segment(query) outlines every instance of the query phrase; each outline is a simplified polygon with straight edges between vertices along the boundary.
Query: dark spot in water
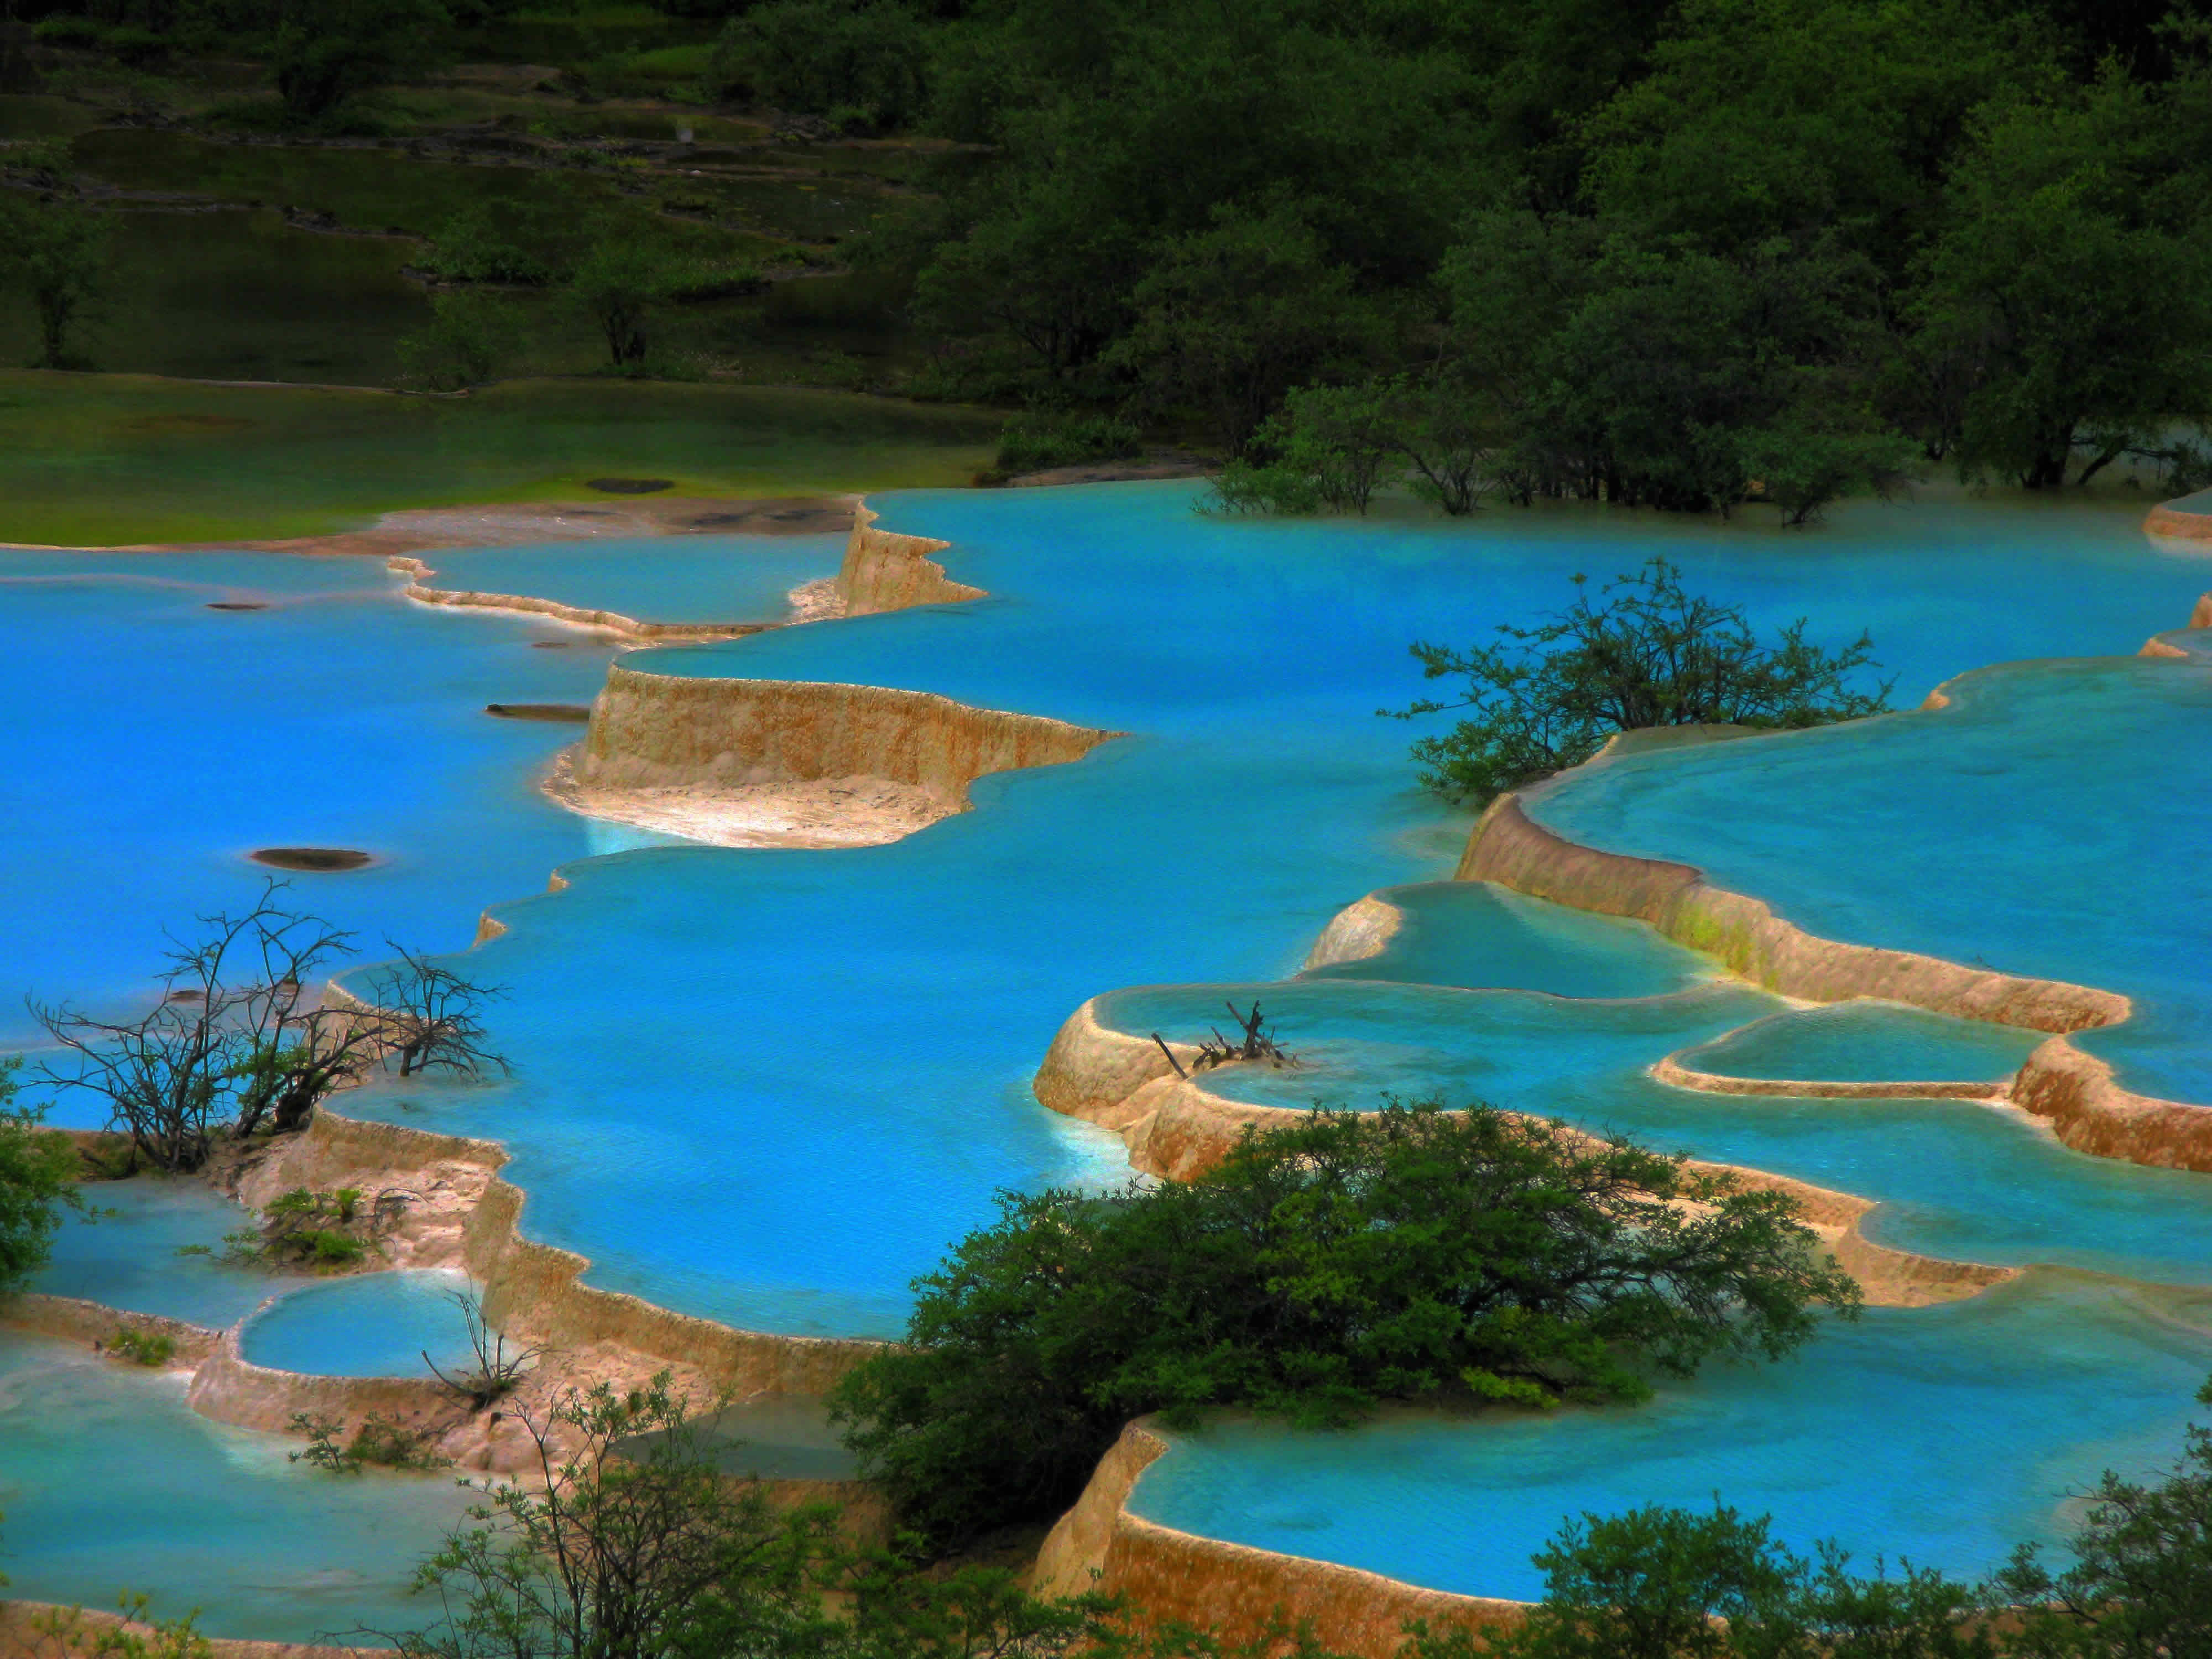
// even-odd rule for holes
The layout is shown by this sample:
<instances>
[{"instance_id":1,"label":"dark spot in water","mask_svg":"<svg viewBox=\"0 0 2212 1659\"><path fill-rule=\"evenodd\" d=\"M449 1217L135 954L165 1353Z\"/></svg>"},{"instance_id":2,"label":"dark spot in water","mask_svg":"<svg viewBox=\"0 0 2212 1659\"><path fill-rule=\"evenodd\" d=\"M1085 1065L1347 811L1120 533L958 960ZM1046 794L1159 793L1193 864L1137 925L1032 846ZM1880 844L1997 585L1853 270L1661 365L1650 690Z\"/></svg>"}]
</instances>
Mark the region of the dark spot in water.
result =
<instances>
[{"instance_id":1,"label":"dark spot in water","mask_svg":"<svg viewBox=\"0 0 2212 1659\"><path fill-rule=\"evenodd\" d=\"M589 722L590 706L557 703L487 703L484 713L494 716L514 720L584 724Z\"/></svg>"},{"instance_id":2,"label":"dark spot in water","mask_svg":"<svg viewBox=\"0 0 2212 1659\"><path fill-rule=\"evenodd\" d=\"M532 642L532 648L554 650L574 648L585 642L573 640L538 640Z\"/></svg>"},{"instance_id":3,"label":"dark spot in water","mask_svg":"<svg viewBox=\"0 0 2212 1659\"><path fill-rule=\"evenodd\" d=\"M587 487L603 493L623 495L642 495L654 493L672 488L674 481L669 479L611 477L586 480Z\"/></svg>"},{"instance_id":4,"label":"dark spot in water","mask_svg":"<svg viewBox=\"0 0 2212 1659\"><path fill-rule=\"evenodd\" d=\"M258 611L269 608L264 602L242 601L216 601L206 603L205 608L215 611L237 612Z\"/></svg>"},{"instance_id":5,"label":"dark spot in water","mask_svg":"<svg viewBox=\"0 0 2212 1659\"><path fill-rule=\"evenodd\" d=\"M329 848L294 847L258 848L248 855L253 861L272 867L298 872L325 872L358 870L373 862L370 854L354 849Z\"/></svg>"}]
</instances>

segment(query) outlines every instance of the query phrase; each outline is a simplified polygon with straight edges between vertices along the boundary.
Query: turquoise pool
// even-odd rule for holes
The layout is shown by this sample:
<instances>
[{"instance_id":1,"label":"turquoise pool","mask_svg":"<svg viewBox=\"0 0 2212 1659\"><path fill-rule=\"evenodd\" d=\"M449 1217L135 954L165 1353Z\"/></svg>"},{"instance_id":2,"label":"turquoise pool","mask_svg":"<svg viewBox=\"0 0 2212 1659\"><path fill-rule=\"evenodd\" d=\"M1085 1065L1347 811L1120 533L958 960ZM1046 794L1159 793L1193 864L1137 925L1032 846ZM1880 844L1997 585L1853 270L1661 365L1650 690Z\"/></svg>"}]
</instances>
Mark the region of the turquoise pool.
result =
<instances>
[{"instance_id":1,"label":"turquoise pool","mask_svg":"<svg viewBox=\"0 0 2212 1659\"><path fill-rule=\"evenodd\" d=\"M590 1281L756 1329L888 1335L902 1323L911 1281L1007 1187L1122 1179L1119 1141L1039 1108L1027 1086L1055 1028L1085 998L1127 986L1109 1005L1141 1029L1212 1018L1224 993L1261 995L1307 1072L1218 1085L1274 1104L1437 1091L1556 1113L1700 1156L1778 1170L1881 1200L1870 1231L1905 1248L2057 1269L1976 1304L1871 1317L1790 1369L1708 1378L1643 1415L1397 1426L1318 1441L1228 1427L1171 1457L1139 1489L1148 1507L1203 1488L1176 1524L1509 1595L1562 1511L1711 1489L1861 1545L1972 1571L1999 1538L2036 1534L2064 1483L2170 1448L2205 1353L2191 1297L2212 1279L2206 1179L2079 1158L2019 1118L1970 1103L1703 1097L1656 1085L1647 1067L1681 1048L1742 1064L1999 1075L2021 1039L1863 1013L1802 1018L1643 931L1475 889L1443 888L1470 820L1412 788L1406 726L1373 715L1424 690L1405 646L1416 636L1471 641L1656 552L1768 624L1804 614L1824 637L1871 627L1905 703L1977 664L2124 652L2185 618L2212 564L2142 538L2134 510L1948 501L1848 509L1813 536L1568 511L1482 515L1474 521L1229 522L1194 515L1188 485L887 497L885 526L946 538L949 570L991 598L632 658L658 672L901 685L1129 732L1077 764L981 779L970 811L894 845L823 853L644 845L544 804L532 779L572 732L486 719L486 702L587 702L609 657L521 617L408 607L380 568L279 558L0 556L0 669L34 708L0 830L0 933L19 988L121 1001L139 992L162 926L251 893L252 845L359 845L383 860L359 876L296 878L301 897L365 933L459 950L489 904L509 931L470 957L471 972L507 988L495 1029L517 1073L496 1088L384 1085L345 1109L504 1140L532 1235L590 1255ZM1559 791L1539 809L1565 832L1627 851L1673 847L1817 930L2078 978L2140 995L2144 1018L2099 1040L2136 1075L2182 1078L2206 1051L2196 890L2182 863L2201 669L2106 661L2042 663L1970 679L1953 711L1621 763ZM421 1329L407 1285L359 1280L301 1291L255 1321L254 1346L328 1371L381 1366ZM528 550L466 555L501 587L592 605L660 599L717 617L716 550L702 542L663 569ZM1286 982L1334 912L1390 888L1409 919L1382 955ZM46 1462L0 1466L12 1549L34 1504L77 1503L52 1471L92 1452L68 1408ZM247 1497L190 1539L148 1547L136 1585L185 1596L212 1538L259 1536ZM1968 1468L1964 1425L1986 1409L2027 1474L1935 1501L1936 1475ZM347 1492L344 1513L398 1553L422 1547L438 1513ZM21 1594L91 1595L66 1549L8 1562ZM286 1634L304 1615L249 1596L229 1602L232 1629ZM1844 1412L1932 1425L1861 1456ZM187 1431L133 1405L102 1444ZM1422 1551L1382 1551L1394 1509L1426 1516ZM2089 805L2111 790L2146 804L2130 829ZM1901 874L1866 847L1914 833ZM760 1443L812 1451L803 1429L778 1425ZM2124 928L2140 925L2151 961L2123 962ZM1988 1358L2034 1351L2051 1363L1992 1371ZM374 1569L343 1595L383 1607Z\"/></svg>"},{"instance_id":2,"label":"turquoise pool","mask_svg":"<svg viewBox=\"0 0 2212 1659\"><path fill-rule=\"evenodd\" d=\"M198 1607L206 1632L303 1642L366 1630L406 1630L434 1623L434 1612L408 1592L415 1565L470 1501L449 1474L331 1477L287 1459L297 1443L214 1425L185 1406L183 1378L92 1356L71 1346L0 1329L0 1549L12 1595L108 1609L125 1590L151 1595L155 1616L176 1619Z\"/></svg>"},{"instance_id":3,"label":"turquoise pool","mask_svg":"<svg viewBox=\"0 0 2212 1659\"><path fill-rule=\"evenodd\" d=\"M240 1351L246 1361L275 1369L331 1376L428 1378L430 1361L451 1375L471 1363L474 1358L465 1315L454 1298L471 1289L466 1275L456 1270L388 1271L325 1279L294 1288L248 1319L240 1333Z\"/></svg>"}]
</instances>

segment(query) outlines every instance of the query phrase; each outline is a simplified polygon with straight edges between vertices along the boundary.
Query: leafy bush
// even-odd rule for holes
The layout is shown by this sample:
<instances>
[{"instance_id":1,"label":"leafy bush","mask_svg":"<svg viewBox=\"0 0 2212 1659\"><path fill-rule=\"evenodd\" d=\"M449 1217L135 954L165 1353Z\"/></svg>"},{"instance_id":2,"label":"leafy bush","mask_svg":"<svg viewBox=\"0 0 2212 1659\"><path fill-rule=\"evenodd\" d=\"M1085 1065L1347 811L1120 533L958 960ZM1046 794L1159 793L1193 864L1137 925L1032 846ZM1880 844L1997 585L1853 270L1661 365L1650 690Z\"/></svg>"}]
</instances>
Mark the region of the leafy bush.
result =
<instances>
[{"instance_id":1,"label":"leafy bush","mask_svg":"<svg viewBox=\"0 0 2212 1659\"><path fill-rule=\"evenodd\" d=\"M76 1182L78 1158L67 1136L41 1128L45 1109L13 1106L20 1060L0 1059L0 1295L11 1291L46 1262L63 1207L83 1208Z\"/></svg>"},{"instance_id":2,"label":"leafy bush","mask_svg":"<svg viewBox=\"0 0 2212 1659\"><path fill-rule=\"evenodd\" d=\"M62 48L88 49L98 46L103 32L102 26L89 17L76 15L63 14L44 18L33 27L32 34L40 45Z\"/></svg>"},{"instance_id":3,"label":"leafy bush","mask_svg":"<svg viewBox=\"0 0 2212 1659\"><path fill-rule=\"evenodd\" d=\"M757 295L769 286L758 266L749 262L696 260L672 264L666 276L666 297L678 302L692 303Z\"/></svg>"},{"instance_id":4,"label":"leafy bush","mask_svg":"<svg viewBox=\"0 0 2212 1659\"><path fill-rule=\"evenodd\" d=\"M495 295L462 291L436 293L432 299L433 318L428 328L400 339L398 349L406 380L425 389L444 392L488 382L520 346L521 331L511 307Z\"/></svg>"},{"instance_id":5,"label":"leafy bush","mask_svg":"<svg viewBox=\"0 0 2212 1659\"><path fill-rule=\"evenodd\" d=\"M2205 1652L2212 1643L2212 1430L2191 1424L2181 1458L2154 1482L2129 1481L2109 1471L2087 1495L2088 1504L2070 1542L2071 1565L2055 1573L2042 1564L2033 1546L2022 1546L1995 1583L2002 1601L2029 1608L2016 1650L2028 1659L2079 1655L2084 1659ZM2212 1382L2197 1394L2198 1402L2212 1407Z\"/></svg>"},{"instance_id":6,"label":"leafy bush","mask_svg":"<svg viewBox=\"0 0 2212 1659\"><path fill-rule=\"evenodd\" d=\"M1001 433L996 465L1000 472L1016 474L1132 457L1140 452L1142 434L1134 423L1115 416L1060 417L1026 414L1008 422Z\"/></svg>"},{"instance_id":7,"label":"leafy bush","mask_svg":"<svg viewBox=\"0 0 2212 1659\"><path fill-rule=\"evenodd\" d=\"M1213 477L1212 497L1200 496L1197 504L1200 510L1244 514L1304 515L1319 512L1323 501L1310 474L1304 469L1284 463L1259 464L1233 459Z\"/></svg>"},{"instance_id":8,"label":"leafy bush","mask_svg":"<svg viewBox=\"0 0 2212 1659\"><path fill-rule=\"evenodd\" d=\"M158 1368L166 1364L174 1354L176 1347L174 1338L166 1334L142 1331L128 1326L118 1329L109 1341L107 1350L112 1355L148 1368Z\"/></svg>"},{"instance_id":9,"label":"leafy bush","mask_svg":"<svg viewBox=\"0 0 2212 1659\"><path fill-rule=\"evenodd\" d=\"M129 66L145 67L158 64L167 58L173 42L169 35L138 25L121 24L101 31L98 43L101 49Z\"/></svg>"},{"instance_id":10,"label":"leafy bush","mask_svg":"<svg viewBox=\"0 0 2212 1659\"><path fill-rule=\"evenodd\" d=\"M294 1413L289 1420L291 1430L307 1437L307 1443L303 1449L288 1454L289 1462L301 1462L333 1474L359 1474L362 1462L340 1443L344 1425L341 1420L320 1413Z\"/></svg>"},{"instance_id":11,"label":"leafy bush","mask_svg":"<svg viewBox=\"0 0 2212 1659\"><path fill-rule=\"evenodd\" d=\"M1653 1375L1686 1375L1711 1356L1786 1353L1814 1330L1817 1305L1855 1312L1856 1285L1823 1258L1790 1198L1686 1170L1680 1161L1479 1105L1462 1114L1394 1103L1376 1113L1318 1112L1291 1129L1247 1136L1219 1167L1192 1182L1097 1196L1064 1191L1004 1198L1000 1222L964 1239L940 1269L921 1279L904 1347L876 1355L842 1381L832 1399L848 1440L913 1526L942 1544L1007 1521L1055 1515L1075 1496L1127 1418L1158 1409L1187 1418L1206 1406L1247 1406L1315 1425L1349 1423L1387 1399L1543 1406L1557 1399L1641 1399Z\"/></svg>"},{"instance_id":12,"label":"leafy bush","mask_svg":"<svg viewBox=\"0 0 2212 1659\"><path fill-rule=\"evenodd\" d=\"M440 1626L390 1638L406 1659L486 1659L493 1654L578 1659L615 1653L665 1655L797 1652L785 1643L801 1629L822 1630L811 1578L826 1548L828 1514L817 1509L780 1516L758 1484L729 1481L717 1471L702 1433L662 1373L645 1389L619 1395L605 1383L565 1395L544 1419L518 1414L536 1444L544 1479L502 1484L490 1492L419 1570L416 1586L446 1613Z\"/></svg>"},{"instance_id":13,"label":"leafy bush","mask_svg":"<svg viewBox=\"0 0 2212 1659\"><path fill-rule=\"evenodd\" d=\"M404 1470L428 1470L451 1466L451 1460L434 1450L434 1437L430 1431L411 1427L387 1416L372 1413L357 1429L348 1451L358 1464Z\"/></svg>"},{"instance_id":14,"label":"leafy bush","mask_svg":"<svg viewBox=\"0 0 2212 1659\"><path fill-rule=\"evenodd\" d=\"M769 0L731 20L721 33L709 70L709 87L720 99L749 97L784 111L831 118L840 131L876 131L904 128L919 115L925 100L928 40L915 13L893 0Z\"/></svg>"},{"instance_id":15,"label":"leafy bush","mask_svg":"<svg viewBox=\"0 0 2212 1659\"><path fill-rule=\"evenodd\" d=\"M1710 1514L1653 1505L1608 1518L1589 1514L1565 1525L1533 1559L1545 1575L1546 1594L1522 1624L1481 1632L1415 1626L1407 1659L1784 1659L1787 1656L1826 1656L1828 1659L1985 1659L1994 1652L1987 1606L1973 1588L1908 1565L1894 1577L1880 1563L1871 1577L1852 1574L1844 1552L1823 1544L1814 1562L1795 1555L1771 1536L1766 1517L1747 1517L1717 1501Z\"/></svg>"},{"instance_id":16,"label":"leafy bush","mask_svg":"<svg viewBox=\"0 0 2212 1659\"><path fill-rule=\"evenodd\" d=\"M543 284L553 275L544 261L521 246L495 223L488 208L478 203L449 217L434 234L428 251L416 261L420 269L434 276L448 282Z\"/></svg>"},{"instance_id":17,"label":"leafy bush","mask_svg":"<svg viewBox=\"0 0 2212 1659\"><path fill-rule=\"evenodd\" d=\"M1784 629L1771 646L1758 641L1741 609L1686 593L1677 567L1656 556L1638 572L1616 578L1594 600L1578 574L1575 604L1532 628L1500 624L1501 645L1461 650L1419 641L1411 647L1428 679L1461 676L1466 693L1452 702L1424 699L1395 715L1404 719L1464 708L1474 713L1444 736L1421 738L1412 748L1423 785L1456 799L1485 799L1538 777L1583 763L1618 731L1693 724L1800 728L1860 717L1886 709L1888 683L1869 694L1848 689L1854 672L1875 666L1868 635L1834 653L1806 641L1802 619Z\"/></svg>"}]
</instances>

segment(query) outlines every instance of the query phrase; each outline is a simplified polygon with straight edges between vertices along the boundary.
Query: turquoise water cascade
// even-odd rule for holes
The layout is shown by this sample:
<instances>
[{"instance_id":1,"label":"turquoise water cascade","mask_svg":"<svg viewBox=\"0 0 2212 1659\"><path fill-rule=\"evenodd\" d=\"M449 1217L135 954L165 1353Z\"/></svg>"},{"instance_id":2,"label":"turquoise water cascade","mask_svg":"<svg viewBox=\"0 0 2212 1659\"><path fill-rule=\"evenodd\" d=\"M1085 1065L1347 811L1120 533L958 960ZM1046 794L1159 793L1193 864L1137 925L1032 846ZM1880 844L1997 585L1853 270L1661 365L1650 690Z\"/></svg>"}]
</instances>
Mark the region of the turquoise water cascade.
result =
<instances>
[{"instance_id":1,"label":"turquoise water cascade","mask_svg":"<svg viewBox=\"0 0 2212 1659\"><path fill-rule=\"evenodd\" d=\"M525 618L403 608L380 571L240 555L144 562L7 555L9 675L68 690L7 786L20 793L0 842L13 892L71 894L67 927L43 903L0 905L20 988L123 1000L139 984L161 925L252 890L248 846L361 845L386 860L356 877L295 879L364 934L459 948L488 903L508 931L471 953L471 972L507 988L495 1031L516 1075L494 1088L386 1084L348 1099L345 1112L502 1140L532 1236L589 1255L587 1281L738 1326L801 1334L894 1334L918 1274L1007 1187L1123 1179L1120 1143L1037 1105L1028 1082L1060 1020L1096 994L1115 1024L1188 1036L1231 994L1261 996L1306 1072L1218 1074L1212 1087L1266 1104L1371 1103L1385 1091L1488 1098L1876 1198L1869 1235L1902 1249L2039 1269L1974 1302L1875 1314L1781 1368L1709 1376L1637 1412L1390 1421L1334 1437L1231 1423L1178 1445L1138 1486L1137 1508L1167 1523L1488 1594L1527 1590L1526 1555L1567 1510L1707 1494L1774 1510L1787 1531L1974 1571L2014 1536L2050 1535L2067 1486L2166 1452L2211 1351L2199 1288L2212 1284L2207 1178L2087 1159L1986 1104L1688 1095L1646 1075L1668 1054L1728 1075L1995 1079L2016 1066L2024 1038L1874 1010L1805 1015L1648 933L1479 888L1443 888L1470 819L1412 787L1405 726L1374 716L1421 693L1410 639L1474 640L1657 552L1767 626L1805 614L1820 638L1872 629L1902 704L1978 664L2124 653L2186 616L2207 567L2145 540L2131 511L1950 502L1850 509L1810 536L1565 511L1435 521L1237 522L1194 515L1188 485L900 495L878 501L886 527L945 538L947 569L990 598L625 658L653 673L886 684L1126 732L1078 763L981 778L974 808L893 845L822 852L658 845L560 812L530 782L569 731L487 720L483 702L587 701L608 659ZM2096 659L1974 676L1952 710L1618 763L1565 784L1536 809L1565 835L1701 864L1818 932L2079 980L2138 996L2141 1021L2094 1040L2136 1076L2182 1091L2212 1009L2179 823L2208 769L2188 765L2205 668ZM581 564L653 560L654 544L425 557L481 585L678 620L728 620L829 550L797 550L772 580L720 570L702 538L664 571L580 579ZM280 1303L246 1328L252 1350L333 1372L386 1361L321 1286ZM1339 908L1386 887L1412 918L1381 956L1286 981ZM356 1522L420 1542L442 1513L400 1481L336 1500ZM52 1470L0 1434L0 1510L68 1502ZM2163 775L2167 799L2135 833L2102 828L2091 778L2137 798ZM217 1567L178 1542L135 1582L185 1598ZM85 1595L64 1560L10 1559L19 1594ZM275 1635L297 1628L235 1584L217 1627ZM1869 849L1911 817L1922 872L1916 889ZM205 739L149 741L148 718L191 696ZM135 1405L101 1436L171 1434ZM53 1286L103 1282L65 1254ZM2081 927L2119 870L2130 893ZM223 595L256 596L266 611L207 611ZM112 779L97 756L148 756ZM2024 1451L2000 1479L1989 1446ZM1887 1420L1925 1427L1878 1446ZM2130 926L2157 960L2128 960Z\"/></svg>"}]
</instances>

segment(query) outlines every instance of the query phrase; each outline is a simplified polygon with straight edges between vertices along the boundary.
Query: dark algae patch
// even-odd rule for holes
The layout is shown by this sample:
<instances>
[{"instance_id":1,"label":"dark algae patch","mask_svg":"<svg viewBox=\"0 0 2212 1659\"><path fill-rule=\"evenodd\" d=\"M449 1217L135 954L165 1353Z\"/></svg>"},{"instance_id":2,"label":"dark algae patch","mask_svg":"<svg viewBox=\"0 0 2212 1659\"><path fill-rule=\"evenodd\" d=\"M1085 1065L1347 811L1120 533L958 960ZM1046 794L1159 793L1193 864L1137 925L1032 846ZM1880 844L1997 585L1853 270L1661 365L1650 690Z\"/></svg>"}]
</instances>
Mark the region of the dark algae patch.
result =
<instances>
[{"instance_id":1,"label":"dark algae patch","mask_svg":"<svg viewBox=\"0 0 2212 1659\"><path fill-rule=\"evenodd\" d=\"M261 848L248 854L252 860L270 867L300 872L332 872L353 871L365 867L374 861L370 854L356 849L308 847Z\"/></svg>"}]
</instances>

